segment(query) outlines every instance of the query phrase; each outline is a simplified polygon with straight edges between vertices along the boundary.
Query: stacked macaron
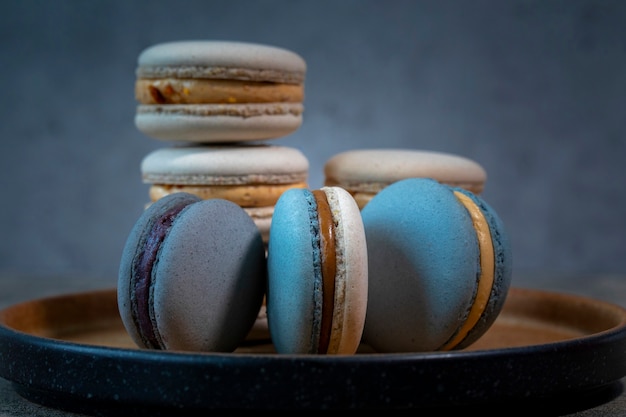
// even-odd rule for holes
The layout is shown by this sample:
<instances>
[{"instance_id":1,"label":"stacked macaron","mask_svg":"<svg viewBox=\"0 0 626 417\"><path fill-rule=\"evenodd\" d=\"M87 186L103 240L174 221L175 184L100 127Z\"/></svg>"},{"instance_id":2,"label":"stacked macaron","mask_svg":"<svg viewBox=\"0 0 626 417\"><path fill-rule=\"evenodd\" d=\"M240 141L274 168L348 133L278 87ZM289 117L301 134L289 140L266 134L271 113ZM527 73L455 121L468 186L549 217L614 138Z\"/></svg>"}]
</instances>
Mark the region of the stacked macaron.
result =
<instances>
[{"instance_id":1,"label":"stacked macaron","mask_svg":"<svg viewBox=\"0 0 626 417\"><path fill-rule=\"evenodd\" d=\"M250 215L261 232L264 242L268 242L270 226L276 201L283 192L291 188L303 188L307 187L308 161L300 151L291 147L262 144L213 144L211 145L177 146L160 148L147 155L141 163L142 179L151 185L149 191L150 201L154 202L167 195L179 192L186 192L204 199L220 198L231 201L239 205Z\"/></svg>"},{"instance_id":2,"label":"stacked macaron","mask_svg":"<svg viewBox=\"0 0 626 417\"><path fill-rule=\"evenodd\" d=\"M324 166L324 183L328 186L340 186L352 194L361 209L379 192L384 188L393 183L408 178L431 178L448 185L463 188L475 194L482 194L486 180L486 172L480 164L466 157L448 153L424 150L406 149L383 149L353 149L336 154L327 160Z\"/></svg>"},{"instance_id":3,"label":"stacked macaron","mask_svg":"<svg viewBox=\"0 0 626 417\"><path fill-rule=\"evenodd\" d=\"M203 199L220 198L235 202L253 217L266 243L274 205L281 193L290 188L303 188L307 186L309 164L307 158L296 148L268 144L263 142L285 136L297 130L302 122L306 63L298 54L278 47L250 43L218 41L183 41L158 44L145 49L139 56L136 74L135 94L138 104L135 119L135 126L147 136L171 144L146 155L141 166L143 181L150 185L150 203L174 192L187 192Z\"/></svg>"}]
</instances>

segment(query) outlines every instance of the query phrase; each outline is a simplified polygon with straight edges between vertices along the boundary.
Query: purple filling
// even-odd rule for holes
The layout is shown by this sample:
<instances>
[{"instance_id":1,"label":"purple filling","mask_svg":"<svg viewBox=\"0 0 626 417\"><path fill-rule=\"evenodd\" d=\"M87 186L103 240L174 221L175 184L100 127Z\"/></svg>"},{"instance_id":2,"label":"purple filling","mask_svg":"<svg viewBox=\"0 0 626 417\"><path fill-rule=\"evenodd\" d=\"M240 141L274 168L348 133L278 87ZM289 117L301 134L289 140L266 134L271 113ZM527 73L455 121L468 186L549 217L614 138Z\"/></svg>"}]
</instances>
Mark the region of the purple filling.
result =
<instances>
[{"instance_id":1,"label":"purple filling","mask_svg":"<svg viewBox=\"0 0 626 417\"><path fill-rule=\"evenodd\" d=\"M165 212L149 226L150 230L146 232L146 237L143 242L143 246L135 259L133 266L133 275L134 281L132 285L132 290L135 296L131 298L131 307L134 320L141 338L144 344L147 348L158 349L164 349L161 343L152 319L150 300L150 296L152 284L152 271L159 249L174 221L180 213L188 205L188 201L183 204L176 205Z\"/></svg>"}]
</instances>

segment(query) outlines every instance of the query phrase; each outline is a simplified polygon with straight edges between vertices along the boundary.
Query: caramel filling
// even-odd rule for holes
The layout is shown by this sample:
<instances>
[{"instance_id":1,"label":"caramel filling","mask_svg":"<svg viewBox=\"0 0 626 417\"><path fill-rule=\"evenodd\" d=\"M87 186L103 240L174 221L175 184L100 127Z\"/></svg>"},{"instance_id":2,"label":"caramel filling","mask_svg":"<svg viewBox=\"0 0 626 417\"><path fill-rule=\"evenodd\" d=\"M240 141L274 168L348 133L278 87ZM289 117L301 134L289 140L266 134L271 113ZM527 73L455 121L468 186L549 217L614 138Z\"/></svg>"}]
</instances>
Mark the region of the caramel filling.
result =
<instances>
[{"instance_id":1,"label":"caramel filling","mask_svg":"<svg viewBox=\"0 0 626 417\"><path fill-rule=\"evenodd\" d=\"M304 97L304 86L300 84L288 84L232 80L204 79L185 79L167 78L165 79L138 79L135 84L135 96L137 101L142 104L224 104L247 103L294 102L302 102Z\"/></svg>"},{"instance_id":2,"label":"caramel filling","mask_svg":"<svg viewBox=\"0 0 626 417\"><path fill-rule=\"evenodd\" d=\"M481 210L469 197L462 193L455 191L454 193L457 199L465 206L471 217L478 239L480 258L480 274L477 291L475 298L465 322L454 337L443 346L441 350L447 350L452 349L462 341L474 327L484 312L490 297L494 282L495 268L495 262L494 249L489 226Z\"/></svg>"},{"instance_id":3,"label":"caramel filling","mask_svg":"<svg viewBox=\"0 0 626 417\"><path fill-rule=\"evenodd\" d=\"M314 190L313 192L317 205L317 210L320 228L320 242L322 269L322 299L323 297L321 328L318 349L318 353L326 353L329 346L334 308L335 284L336 264L334 226L334 222L329 204L325 192L321 190Z\"/></svg>"},{"instance_id":4,"label":"caramel filling","mask_svg":"<svg viewBox=\"0 0 626 417\"><path fill-rule=\"evenodd\" d=\"M243 207L260 207L273 206L282 193L291 188L307 188L307 183L303 182L284 184L230 185L185 185L153 184L149 190L149 197L153 202L167 195L178 192L186 192L197 196L202 199L206 199L219 198L231 201Z\"/></svg>"}]
</instances>

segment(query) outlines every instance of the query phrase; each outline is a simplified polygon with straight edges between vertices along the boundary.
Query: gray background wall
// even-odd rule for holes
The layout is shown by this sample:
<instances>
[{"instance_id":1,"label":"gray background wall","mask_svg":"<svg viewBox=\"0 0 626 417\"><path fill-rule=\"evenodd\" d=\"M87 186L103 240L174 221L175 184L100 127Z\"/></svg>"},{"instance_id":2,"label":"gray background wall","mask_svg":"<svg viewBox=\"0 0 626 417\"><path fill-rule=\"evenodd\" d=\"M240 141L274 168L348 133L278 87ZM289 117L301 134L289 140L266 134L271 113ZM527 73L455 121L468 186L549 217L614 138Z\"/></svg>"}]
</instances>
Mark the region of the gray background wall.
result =
<instances>
[{"instance_id":1,"label":"gray background wall","mask_svg":"<svg viewBox=\"0 0 626 417\"><path fill-rule=\"evenodd\" d=\"M484 165L489 176L484 196L499 213L511 233L516 275L545 271L566 274L626 274L626 120L626 1L297 1L43 1L3 1L0 17L1 94L0 211L0 275L18 277L23 285L68 274L104 285L114 285L121 251L128 232L147 202L147 186L140 181L139 162L150 151L167 144L142 136L133 125L135 60L142 49L157 42L187 39L217 39L251 41L285 47L300 53L308 63L304 124L299 131L275 143L300 148L311 161L311 186L321 186L323 164L332 154L352 148L395 147L435 150L465 155Z\"/></svg>"}]
</instances>

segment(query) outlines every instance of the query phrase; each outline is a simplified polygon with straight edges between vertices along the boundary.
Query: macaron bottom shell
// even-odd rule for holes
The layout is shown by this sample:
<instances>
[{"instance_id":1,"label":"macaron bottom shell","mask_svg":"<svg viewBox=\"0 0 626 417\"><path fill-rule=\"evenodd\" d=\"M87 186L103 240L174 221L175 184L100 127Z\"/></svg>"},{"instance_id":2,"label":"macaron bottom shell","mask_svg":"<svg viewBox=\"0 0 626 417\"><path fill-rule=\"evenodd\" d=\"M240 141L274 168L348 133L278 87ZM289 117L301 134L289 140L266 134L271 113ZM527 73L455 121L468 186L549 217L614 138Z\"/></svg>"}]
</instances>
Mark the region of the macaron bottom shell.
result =
<instances>
[{"instance_id":1,"label":"macaron bottom shell","mask_svg":"<svg viewBox=\"0 0 626 417\"><path fill-rule=\"evenodd\" d=\"M245 109L229 109L229 105L199 105L139 106L135 119L135 126L143 133L152 138L165 141L199 143L228 143L246 141L269 140L285 136L297 130L302 125L302 114L297 112L283 111L278 112L272 109L270 105L263 104L256 107L264 106L261 113L253 116L245 116ZM218 110L202 111L207 108L211 109L222 106L221 115Z\"/></svg>"}]
</instances>

